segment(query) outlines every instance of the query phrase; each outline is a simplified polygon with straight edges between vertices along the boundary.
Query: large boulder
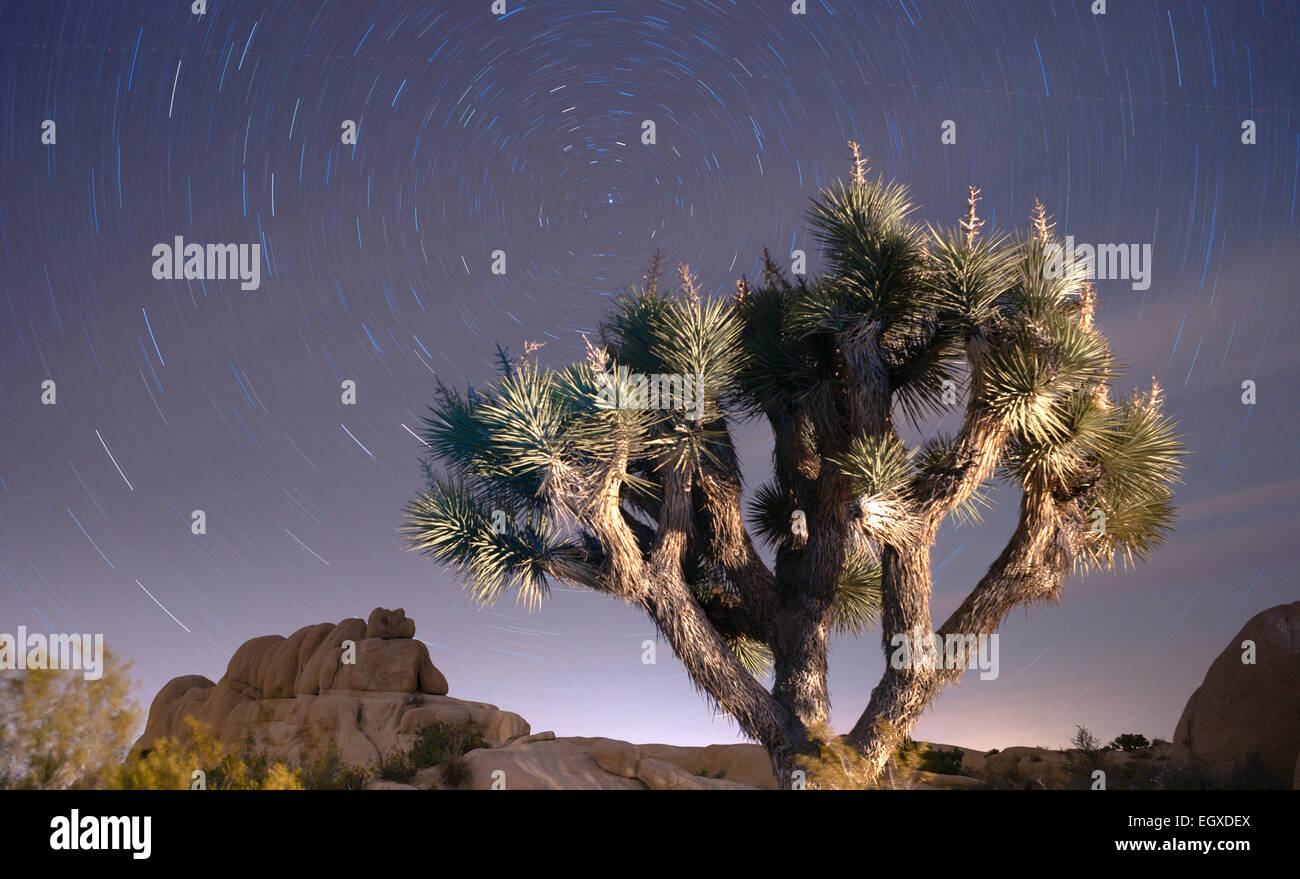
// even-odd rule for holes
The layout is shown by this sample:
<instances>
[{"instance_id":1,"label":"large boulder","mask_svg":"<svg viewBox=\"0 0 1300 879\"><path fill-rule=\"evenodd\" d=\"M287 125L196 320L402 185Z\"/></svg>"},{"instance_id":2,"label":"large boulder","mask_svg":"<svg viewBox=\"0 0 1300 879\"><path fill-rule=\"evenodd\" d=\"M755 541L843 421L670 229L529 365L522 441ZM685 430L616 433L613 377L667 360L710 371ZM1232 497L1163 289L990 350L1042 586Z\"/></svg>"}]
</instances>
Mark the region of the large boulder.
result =
<instances>
[{"instance_id":1,"label":"large boulder","mask_svg":"<svg viewBox=\"0 0 1300 879\"><path fill-rule=\"evenodd\" d=\"M415 637L415 621L406 617L404 609L389 610L382 608L375 608L367 619L366 638L399 639L410 639Z\"/></svg>"},{"instance_id":2,"label":"large boulder","mask_svg":"<svg viewBox=\"0 0 1300 879\"><path fill-rule=\"evenodd\" d=\"M1267 609L1250 619L1210 666L1202 684L1189 698L1174 735L1174 759L1193 760L1211 770L1229 776L1236 770L1249 765L1265 777L1259 780L1270 786L1291 787L1295 780L1297 761L1300 756L1300 601ZM1254 643L1254 664L1244 662L1246 640Z\"/></svg>"},{"instance_id":3,"label":"large boulder","mask_svg":"<svg viewBox=\"0 0 1300 879\"><path fill-rule=\"evenodd\" d=\"M172 679L160 689L152 701L145 730L139 741L151 744L156 740L169 735L182 724L180 720L186 706L193 702L196 696L216 686L211 680L201 675L184 675Z\"/></svg>"},{"instance_id":4,"label":"large boulder","mask_svg":"<svg viewBox=\"0 0 1300 879\"><path fill-rule=\"evenodd\" d=\"M334 626L330 622L302 627L273 648L268 656L265 669L262 674L261 687L263 698L292 698L296 693L297 678L303 665L309 660Z\"/></svg>"},{"instance_id":5,"label":"large boulder","mask_svg":"<svg viewBox=\"0 0 1300 879\"><path fill-rule=\"evenodd\" d=\"M252 638L239 647L228 663L227 671L221 682L237 692L252 699L262 698L263 674L271 658L276 655L276 648L287 639L277 634Z\"/></svg>"},{"instance_id":6,"label":"large boulder","mask_svg":"<svg viewBox=\"0 0 1300 879\"><path fill-rule=\"evenodd\" d=\"M984 755L983 767L978 771L985 777L998 778L1005 784L1012 784L1029 789L1059 789L1068 786L1072 775L1069 755L1060 751L1036 747L1012 746L993 754Z\"/></svg>"},{"instance_id":7,"label":"large boulder","mask_svg":"<svg viewBox=\"0 0 1300 879\"><path fill-rule=\"evenodd\" d=\"M299 670L295 680L294 695L317 695L324 689L329 689L340 666L345 642L350 641L354 644L365 639L366 623L358 618L348 618L331 627L314 649L304 660L300 656Z\"/></svg>"},{"instance_id":8,"label":"large boulder","mask_svg":"<svg viewBox=\"0 0 1300 879\"><path fill-rule=\"evenodd\" d=\"M220 743L239 748L250 742L273 759L305 764L336 749L349 764L365 767L390 750L410 748L422 723L445 718L464 719L461 725L479 732L489 744L499 744L530 731L523 718L487 704L450 699L447 681L431 660L425 643L413 640L414 623L401 611L374 610L368 623L358 618L306 626L287 637L270 635L253 638L239 647L229 661L225 675L216 683L200 675L187 675L170 680L153 699L146 728L132 751L147 751L162 736L185 740L190 734L187 716L202 722ZM381 632L380 637L366 638L368 630Z\"/></svg>"},{"instance_id":9,"label":"large boulder","mask_svg":"<svg viewBox=\"0 0 1300 879\"><path fill-rule=\"evenodd\" d=\"M518 714L502 711L495 706L484 703L461 700L443 696L425 696L418 706L408 707L401 717L398 730L401 734L414 736L420 727L433 723L442 723L480 733L488 744L497 745L529 735L530 725Z\"/></svg>"},{"instance_id":10,"label":"large boulder","mask_svg":"<svg viewBox=\"0 0 1300 879\"><path fill-rule=\"evenodd\" d=\"M498 748L475 750L464 756L470 770L470 788L481 790L498 789L519 790L645 790L648 786L636 779L623 777L603 770L591 756L590 739L570 738L528 742L520 742Z\"/></svg>"},{"instance_id":11,"label":"large boulder","mask_svg":"<svg viewBox=\"0 0 1300 879\"><path fill-rule=\"evenodd\" d=\"M638 778L654 789L666 787L685 789L699 785L679 779L677 783L671 783L660 764L671 764L696 779L722 782L712 787L735 786L751 788L775 789L777 785L768 754L761 746L752 744L714 745L699 747L675 746L660 744L636 744L610 739L591 739L592 758L605 770L628 778Z\"/></svg>"},{"instance_id":12,"label":"large boulder","mask_svg":"<svg viewBox=\"0 0 1300 879\"><path fill-rule=\"evenodd\" d=\"M445 695L448 691L448 682L432 662L424 642L412 640L390 640L379 638L368 638L356 643L355 662L326 667L329 671L323 671L319 682L321 692L335 689L374 692L400 692Z\"/></svg>"},{"instance_id":13,"label":"large boulder","mask_svg":"<svg viewBox=\"0 0 1300 879\"><path fill-rule=\"evenodd\" d=\"M642 745L602 738L564 737L544 733L517 739L502 747L472 751L464 757L470 769L471 789L543 790L598 789L607 790L753 790L756 786L775 787L768 762L765 779L748 764L753 745L717 745L695 748L660 745ZM737 774L765 784L751 785L725 775L730 766Z\"/></svg>"}]
</instances>

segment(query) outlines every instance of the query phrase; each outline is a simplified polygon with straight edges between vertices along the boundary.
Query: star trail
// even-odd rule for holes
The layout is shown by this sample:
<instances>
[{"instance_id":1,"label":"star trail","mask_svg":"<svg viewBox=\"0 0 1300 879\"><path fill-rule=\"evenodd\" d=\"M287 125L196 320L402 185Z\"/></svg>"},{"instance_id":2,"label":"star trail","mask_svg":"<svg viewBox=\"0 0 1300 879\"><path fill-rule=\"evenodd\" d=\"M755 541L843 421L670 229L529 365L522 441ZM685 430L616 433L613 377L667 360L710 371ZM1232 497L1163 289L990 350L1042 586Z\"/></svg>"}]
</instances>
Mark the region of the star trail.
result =
<instances>
[{"instance_id":1,"label":"star trail","mask_svg":"<svg viewBox=\"0 0 1300 879\"><path fill-rule=\"evenodd\" d=\"M655 250L692 266L706 291L730 292L740 275L761 276L762 254L807 250L810 275L824 268L804 220L809 197L848 169L848 140L860 142L874 172L908 183L926 221L954 224L976 184L988 230L1024 229L1036 197L1078 241L1150 244L1150 287L1102 279L1096 320L1127 367L1121 388L1161 379L1191 452L1171 541L1144 567L1069 582L1061 605L1013 617L1002 631L1002 678L952 689L918 727L918 737L976 747L1065 743L1075 725L1169 738L1184 702L1227 637L1257 611L1297 597L1297 331L1300 8L1294 0L1112 0L1096 15L1091 0L609 0L510 0L499 16L489 0L210 0L200 16L188 0L0 0L0 627L101 633L117 655L133 660L142 703L175 674L220 675L231 652L249 637L404 606L457 697L494 703L558 733L692 744L737 740L735 724L712 716L666 648L652 667L639 660L651 623L613 600L560 587L541 609L472 606L451 574L404 547L400 510L421 485L419 425L439 380L462 387L491 380L496 343L519 355L527 341L548 343L536 356L555 365L577 359L613 295L640 278ZM946 527L936 548L935 618L953 609L1004 543L1014 512L1004 503L978 530ZM836 640L831 683L838 725L854 720L884 663L874 634ZM740 436L749 474L769 466L771 440L754 427ZM201 271L186 268L188 245L203 247Z\"/></svg>"}]
</instances>

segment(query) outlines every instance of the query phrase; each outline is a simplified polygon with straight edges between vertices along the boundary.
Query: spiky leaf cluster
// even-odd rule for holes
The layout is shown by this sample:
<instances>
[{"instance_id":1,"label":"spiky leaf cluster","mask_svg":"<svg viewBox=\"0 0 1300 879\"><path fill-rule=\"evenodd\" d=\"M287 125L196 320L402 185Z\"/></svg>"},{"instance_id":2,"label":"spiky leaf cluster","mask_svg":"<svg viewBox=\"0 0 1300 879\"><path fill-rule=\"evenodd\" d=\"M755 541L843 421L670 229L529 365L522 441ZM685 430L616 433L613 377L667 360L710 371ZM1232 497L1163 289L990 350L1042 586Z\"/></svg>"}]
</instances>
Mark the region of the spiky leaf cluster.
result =
<instances>
[{"instance_id":1,"label":"spiky leaf cluster","mask_svg":"<svg viewBox=\"0 0 1300 879\"><path fill-rule=\"evenodd\" d=\"M835 631L856 633L879 618L882 574L872 546L926 532L914 520L925 505L976 522L988 496L963 474L986 474L995 460L1003 477L1086 525L1073 550L1077 566L1091 567L1144 559L1167 533L1183 449L1156 393L1112 404L1109 390L1120 369L1091 319L1096 302L1079 267L1051 261L1051 227L1041 209L1031 238L982 233L972 189L967 218L951 229L918 225L906 186L866 176L860 160L850 181L829 186L813 201L807 217L828 269L823 275L789 281L769 257L760 284L742 280L734 297L703 296L689 271L680 267L681 290L661 284L658 259L642 285L618 298L583 360L559 370L513 360L500 351L501 377L487 387L462 394L441 387L423 434L430 451L428 488L407 508L411 544L460 570L478 598L489 601L512 590L531 603L545 594L551 576L596 586L607 554L588 522L592 486L616 463L618 510L638 536L653 535L670 475L692 477L691 522L679 572L701 607L734 606L742 591L707 547L716 516L698 485L704 476L740 481L731 430L740 418L765 418L784 456L748 506L747 526L787 564L797 565L804 541L791 530L792 515L819 497L857 505L828 619ZM898 416L919 424L936 413L964 415L963 431L908 448L894 428ZM758 674L771 666L771 644L724 626L719 633L745 666ZM701 406L664 405L659 393L675 389ZM959 484L961 496L945 506L933 498ZM1098 513L1106 525L1089 528Z\"/></svg>"}]
</instances>

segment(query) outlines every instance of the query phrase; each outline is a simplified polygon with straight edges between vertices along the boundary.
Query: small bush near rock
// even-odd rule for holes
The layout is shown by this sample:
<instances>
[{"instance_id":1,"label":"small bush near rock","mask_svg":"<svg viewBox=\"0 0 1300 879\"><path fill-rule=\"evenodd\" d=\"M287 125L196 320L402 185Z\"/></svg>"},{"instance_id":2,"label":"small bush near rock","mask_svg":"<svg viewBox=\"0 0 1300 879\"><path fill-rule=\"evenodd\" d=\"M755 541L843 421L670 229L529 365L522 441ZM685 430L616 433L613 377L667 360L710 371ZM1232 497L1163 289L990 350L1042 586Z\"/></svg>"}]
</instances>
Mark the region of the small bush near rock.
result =
<instances>
[{"instance_id":1,"label":"small bush near rock","mask_svg":"<svg viewBox=\"0 0 1300 879\"><path fill-rule=\"evenodd\" d=\"M1127 752L1142 750L1149 748L1151 744L1143 735L1137 734L1122 734L1114 739L1109 746L1112 750L1121 750Z\"/></svg>"},{"instance_id":2,"label":"small bush near rock","mask_svg":"<svg viewBox=\"0 0 1300 879\"><path fill-rule=\"evenodd\" d=\"M410 762L415 771L424 768L446 764L470 751L486 747L486 743L479 731L471 731L442 722L434 722L419 727L416 732L416 740L410 752Z\"/></svg>"},{"instance_id":3,"label":"small bush near rock","mask_svg":"<svg viewBox=\"0 0 1300 879\"><path fill-rule=\"evenodd\" d=\"M409 753L394 750L382 755L375 765L374 771L376 776L382 780L403 783L408 783L419 769L412 762Z\"/></svg>"},{"instance_id":4,"label":"small bush near rock","mask_svg":"<svg viewBox=\"0 0 1300 879\"><path fill-rule=\"evenodd\" d=\"M421 769L433 767L442 767L445 787L449 771L455 780L468 784L469 765L463 761L463 767L448 768L467 752L488 746L479 732L467 730L444 722L432 722L416 729L416 740L409 751L392 751L382 756L374 767L374 773L379 779L408 784Z\"/></svg>"},{"instance_id":5,"label":"small bush near rock","mask_svg":"<svg viewBox=\"0 0 1300 879\"><path fill-rule=\"evenodd\" d=\"M1082 725L1077 725L1075 734L1071 740L1071 744L1074 749L1088 756L1096 756L1107 749L1091 730Z\"/></svg>"},{"instance_id":6,"label":"small bush near rock","mask_svg":"<svg viewBox=\"0 0 1300 879\"><path fill-rule=\"evenodd\" d=\"M1071 740L1072 748L1067 751L1067 770L1070 777L1067 787L1071 789L1090 789L1093 783L1091 774L1100 768L1102 754L1111 748L1107 746L1088 728L1082 725L1077 725L1075 734Z\"/></svg>"},{"instance_id":7,"label":"small bush near rock","mask_svg":"<svg viewBox=\"0 0 1300 879\"><path fill-rule=\"evenodd\" d=\"M271 762L264 755L227 749L212 735L210 727L188 716L185 720L190 735L183 741L170 737L160 738L149 750L129 759L113 772L105 787L115 790L186 790L201 782L205 790L300 790L304 788L296 770L284 764ZM196 768L204 773L196 778Z\"/></svg>"},{"instance_id":8,"label":"small bush near rock","mask_svg":"<svg viewBox=\"0 0 1300 879\"><path fill-rule=\"evenodd\" d=\"M346 764L337 750L332 750L323 757L300 770L300 775L304 788L308 790L364 790L364 773L359 769Z\"/></svg>"},{"instance_id":9,"label":"small bush near rock","mask_svg":"<svg viewBox=\"0 0 1300 879\"><path fill-rule=\"evenodd\" d=\"M960 748L946 749L935 748L926 743L917 743L909 736L905 736L893 760L898 766L917 769L937 774L961 775L963 767L964 753Z\"/></svg>"},{"instance_id":10,"label":"small bush near rock","mask_svg":"<svg viewBox=\"0 0 1300 879\"><path fill-rule=\"evenodd\" d=\"M964 752L959 749L940 749L928 748L922 756L921 768L927 771L939 774L959 775L963 773Z\"/></svg>"},{"instance_id":11,"label":"small bush near rock","mask_svg":"<svg viewBox=\"0 0 1300 879\"><path fill-rule=\"evenodd\" d=\"M443 765L441 775L441 788L450 790L467 789L472 781L472 770L468 761L461 755L450 760Z\"/></svg>"}]
</instances>

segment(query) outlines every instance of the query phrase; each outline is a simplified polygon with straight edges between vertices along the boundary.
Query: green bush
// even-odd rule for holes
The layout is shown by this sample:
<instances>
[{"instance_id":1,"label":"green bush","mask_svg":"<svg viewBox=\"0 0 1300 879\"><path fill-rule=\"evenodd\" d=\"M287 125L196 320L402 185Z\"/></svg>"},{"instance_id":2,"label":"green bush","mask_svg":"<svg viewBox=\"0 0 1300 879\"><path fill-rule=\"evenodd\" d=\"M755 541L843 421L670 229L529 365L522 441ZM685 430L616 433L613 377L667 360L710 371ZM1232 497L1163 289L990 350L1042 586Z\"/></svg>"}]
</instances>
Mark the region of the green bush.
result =
<instances>
[{"instance_id":1,"label":"green bush","mask_svg":"<svg viewBox=\"0 0 1300 879\"><path fill-rule=\"evenodd\" d=\"M203 788L207 790L301 790L303 786L297 771L286 764L272 762L264 755L248 750L240 751L226 748L212 735L209 727L192 717L185 717L188 734L184 737L164 737L155 741L150 748L116 766L105 786L113 790L194 790L196 771L202 771Z\"/></svg>"},{"instance_id":2,"label":"green bush","mask_svg":"<svg viewBox=\"0 0 1300 879\"><path fill-rule=\"evenodd\" d=\"M420 770L432 767L442 767L444 787L462 787L468 785L471 773L468 763L461 759L465 753L488 746L480 733L442 722L432 722L416 729L415 740L409 751L392 751L382 756L374 767L375 775L384 780L408 784Z\"/></svg>"},{"instance_id":3,"label":"green bush","mask_svg":"<svg viewBox=\"0 0 1300 879\"><path fill-rule=\"evenodd\" d=\"M486 747L486 742L478 731L470 731L442 722L434 722L422 726L416 730L416 740L409 754L409 761L414 771L424 768L445 764L473 750Z\"/></svg>"},{"instance_id":4,"label":"green bush","mask_svg":"<svg viewBox=\"0 0 1300 879\"><path fill-rule=\"evenodd\" d=\"M964 752L960 749L938 749L928 748L922 756L921 768L927 771L939 774L945 774L958 775L962 773L964 758Z\"/></svg>"},{"instance_id":5,"label":"green bush","mask_svg":"<svg viewBox=\"0 0 1300 879\"><path fill-rule=\"evenodd\" d=\"M365 775L361 770L345 763L337 750L331 750L322 758L313 762L300 770L300 777L304 788L308 790L364 790Z\"/></svg>"},{"instance_id":6,"label":"green bush","mask_svg":"<svg viewBox=\"0 0 1300 879\"><path fill-rule=\"evenodd\" d=\"M1130 752L1149 748L1151 744L1143 735L1137 734L1122 734L1114 739L1109 746L1112 749Z\"/></svg>"},{"instance_id":7,"label":"green bush","mask_svg":"<svg viewBox=\"0 0 1300 879\"><path fill-rule=\"evenodd\" d=\"M467 760L461 756L451 759L442 766L441 786L445 789L453 790L469 788L472 780L472 770Z\"/></svg>"},{"instance_id":8,"label":"green bush","mask_svg":"<svg viewBox=\"0 0 1300 879\"><path fill-rule=\"evenodd\" d=\"M414 766L409 753L394 750L382 755L375 765L375 773L377 777L383 780L408 784L420 767Z\"/></svg>"}]
</instances>

